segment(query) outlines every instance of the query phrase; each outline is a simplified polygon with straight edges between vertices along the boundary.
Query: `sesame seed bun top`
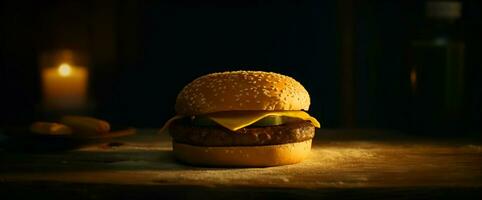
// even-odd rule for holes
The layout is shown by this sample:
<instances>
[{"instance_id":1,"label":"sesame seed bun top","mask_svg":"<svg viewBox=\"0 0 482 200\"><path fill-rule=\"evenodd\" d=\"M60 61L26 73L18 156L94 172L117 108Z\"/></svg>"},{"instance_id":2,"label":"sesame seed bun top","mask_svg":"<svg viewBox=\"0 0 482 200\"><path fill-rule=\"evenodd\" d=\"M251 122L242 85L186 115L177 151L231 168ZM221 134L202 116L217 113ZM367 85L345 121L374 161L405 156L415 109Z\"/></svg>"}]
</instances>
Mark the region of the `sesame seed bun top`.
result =
<instances>
[{"instance_id":1,"label":"sesame seed bun top","mask_svg":"<svg viewBox=\"0 0 482 200\"><path fill-rule=\"evenodd\" d=\"M216 112L229 111L263 110L267 111L276 110L309 110L310 98L308 93L304 87L294 79L288 76L270 72L254 71L232 71L234 72L213 73L197 78L182 89L177 98L175 108L178 115L198 115Z\"/></svg>"}]
</instances>

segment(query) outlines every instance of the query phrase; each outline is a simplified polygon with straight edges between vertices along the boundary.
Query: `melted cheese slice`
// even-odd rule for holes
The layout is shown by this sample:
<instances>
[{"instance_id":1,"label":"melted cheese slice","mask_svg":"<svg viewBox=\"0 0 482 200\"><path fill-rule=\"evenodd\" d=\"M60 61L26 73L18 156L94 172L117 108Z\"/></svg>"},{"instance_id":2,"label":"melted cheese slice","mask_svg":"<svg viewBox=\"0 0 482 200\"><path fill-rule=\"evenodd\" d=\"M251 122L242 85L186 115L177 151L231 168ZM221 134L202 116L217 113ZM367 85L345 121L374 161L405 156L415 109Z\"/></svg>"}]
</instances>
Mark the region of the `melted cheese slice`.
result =
<instances>
[{"instance_id":1,"label":"melted cheese slice","mask_svg":"<svg viewBox=\"0 0 482 200\"><path fill-rule=\"evenodd\" d=\"M266 117L271 116L278 116L295 118L303 120L311 121L315 127L321 127L318 121L305 112L301 111L234 111L232 112L226 112L214 113L206 115L209 118L224 127L233 131L235 131L250 125Z\"/></svg>"},{"instance_id":2,"label":"melted cheese slice","mask_svg":"<svg viewBox=\"0 0 482 200\"><path fill-rule=\"evenodd\" d=\"M294 118L311 122L315 127L320 128L320 124L315 118L311 116L307 113L302 111L231 111L227 112L211 113L203 116L207 117L222 126L230 130L235 131L248 126L266 117L271 116L278 116ZM173 121L182 118L186 116L175 116L166 122L161 131L162 133Z\"/></svg>"}]
</instances>

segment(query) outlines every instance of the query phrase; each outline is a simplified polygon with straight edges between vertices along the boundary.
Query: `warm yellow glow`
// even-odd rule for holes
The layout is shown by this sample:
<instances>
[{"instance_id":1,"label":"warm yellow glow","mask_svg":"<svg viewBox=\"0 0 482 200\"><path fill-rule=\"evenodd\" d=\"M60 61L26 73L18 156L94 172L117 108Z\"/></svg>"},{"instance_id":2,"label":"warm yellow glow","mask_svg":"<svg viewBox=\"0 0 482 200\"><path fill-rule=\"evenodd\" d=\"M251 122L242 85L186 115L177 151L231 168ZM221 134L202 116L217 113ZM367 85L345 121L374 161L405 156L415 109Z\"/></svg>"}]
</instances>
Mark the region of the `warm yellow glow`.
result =
<instances>
[{"instance_id":1,"label":"warm yellow glow","mask_svg":"<svg viewBox=\"0 0 482 200\"><path fill-rule=\"evenodd\" d=\"M70 65L66 63L62 63L58 68L57 70L59 75L63 77L66 77L71 75L72 71L72 69Z\"/></svg>"},{"instance_id":2,"label":"warm yellow glow","mask_svg":"<svg viewBox=\"0 0 482 200\"><path fill-rule=\"evenodd\" d=\"M66 62L54 67L46 67L42 70L43 98L46 107L50 109L57 109L61 110L64 109L68 110L73 109L83 109L86 104L87 96L88 70L86 67L70 65Z\"/></svg>"}]
</instances>

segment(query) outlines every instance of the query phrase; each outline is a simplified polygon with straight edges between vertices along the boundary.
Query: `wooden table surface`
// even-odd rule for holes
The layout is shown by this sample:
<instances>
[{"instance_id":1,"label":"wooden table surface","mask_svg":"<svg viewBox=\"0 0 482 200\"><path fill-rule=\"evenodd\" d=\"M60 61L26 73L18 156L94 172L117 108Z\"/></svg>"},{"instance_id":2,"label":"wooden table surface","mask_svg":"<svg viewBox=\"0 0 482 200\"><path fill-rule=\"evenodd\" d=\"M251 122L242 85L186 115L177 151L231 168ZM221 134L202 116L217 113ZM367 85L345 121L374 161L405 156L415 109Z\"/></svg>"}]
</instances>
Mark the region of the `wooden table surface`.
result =
<instances>
[{"instance_id":1,"label":"wooden table surface","mask_svg":"<svg viewBox=\"0 0 482 200\"><path fill-rule=\"evenodd\" d=\"M13 151L0 147L0 187L1 195L13 198L42 197L65 197L83 199L160 197L203 198L234 198L238 199L279 197L290 198L317 198L321 197L350 199L367 198L393 198L397 199L428 198L480 198L482 186L482 146L480 140L434 140L410 137L405 135L387 131L359 130L322 130L317 133L310 158L299 164L265 168L213 168L197 167L180 164L172 158L170 140L168 136L156 134L156 130L140 130L137 135L121 138L107 143L84 147L72 151L34 153Z\"/></svg>"}]
</instances>

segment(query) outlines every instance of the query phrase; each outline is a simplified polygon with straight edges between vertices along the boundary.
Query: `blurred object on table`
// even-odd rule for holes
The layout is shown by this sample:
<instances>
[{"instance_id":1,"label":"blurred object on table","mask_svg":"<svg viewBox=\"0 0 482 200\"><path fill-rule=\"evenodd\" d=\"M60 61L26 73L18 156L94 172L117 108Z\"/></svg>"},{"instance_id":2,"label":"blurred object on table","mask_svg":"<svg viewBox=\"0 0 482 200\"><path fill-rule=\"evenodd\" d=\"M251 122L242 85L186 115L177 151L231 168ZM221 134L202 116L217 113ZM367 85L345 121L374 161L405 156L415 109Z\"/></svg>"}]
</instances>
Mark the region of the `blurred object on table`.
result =
<instances>
[{"instance_id":1,"label":"blurred object on table","mask_svg":"<svg viewBox=\"0 0 482 200\"><path fill-rule=\"evenodd\" d=\"M60 119L60 123L54 122L33 122L28 129L28 126L10 127L5 130L2 135L8 136L0 141L0 149L3 148L13 151L39 152L48 151L58 151L74 149L83 146L110 142L112 139L130 135L137 133L135 128L129 127L121 127L115 126L111 128L110 122L90 117L80 116L65 116Z\"/></svg>"},{"instance_id":2,"label":"blurred object on table","mask_svg":"<svg viewBox=\"0 0 482 200\"><path fill-rule=\"evenodd\" d=\"M76 131L77 133L85 135L89 135L104 134L110 131L110 125L107 121L90 117L82 116L63 116L60 120L60 122L70 127Z\"/></svg>"},{"instance_id":3,"label":"blurred object on table","mask_svg":"<svg viewBox=\"0 0 482 200\"><path fill-rule=\"evenodd\" d=\"M63 124L56 123L50 122L35 122L30 126L30 130L32 133L46 135L68 135L72 134L72 130L70 127Z\"/></svg>"}]
</instances>

